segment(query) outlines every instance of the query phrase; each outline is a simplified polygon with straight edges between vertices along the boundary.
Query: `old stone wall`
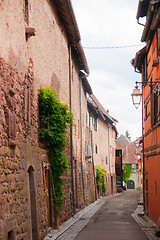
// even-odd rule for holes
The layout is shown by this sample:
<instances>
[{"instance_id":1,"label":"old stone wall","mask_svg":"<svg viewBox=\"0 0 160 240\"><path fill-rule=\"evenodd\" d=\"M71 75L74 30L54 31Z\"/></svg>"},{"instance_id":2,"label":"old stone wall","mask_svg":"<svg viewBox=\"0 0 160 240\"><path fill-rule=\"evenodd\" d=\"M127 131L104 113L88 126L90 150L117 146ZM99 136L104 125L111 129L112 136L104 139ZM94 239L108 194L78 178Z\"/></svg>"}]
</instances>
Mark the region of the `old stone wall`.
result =
<instances>
[{"instance_id":1,"label":"old stone wall","mask_svg":"<svg viewBox=\"0 0 160 240\"><path fill-rule=\"evenodd\" d=\"M0 61L0 87L1 85L0 94L1 115L0 134L0 154L1 174L0 179L2 188L1 189L0 213L1 231L2 239L6 239L8 232L15 231L16 239L30 239L30 224L31 218L30 209L31 209L29 197L29 189L28 168L32 165L35 173L36 197L36 201L40 211L37 213L38 221L39 235L44 236L46 228L46 216L45 199L43 182L41 161L47 161L46 151L39 148L38 143L38 119L35 119L35 110L37 113L37 108L33 108L33 103L36 103L34 98L32 89L30 89L30 99L32 102L30 105L30 116L25 116L26 111L25 104L26 79L31 81L33 80L32 67L28 71L26 74L26 78L22 80L19 76L18 72L8 64L1 58ZM11 222L11 228L8 228L8 222ZM29 117L29 122L24 118Z\"/></svg>"}]
</instances>

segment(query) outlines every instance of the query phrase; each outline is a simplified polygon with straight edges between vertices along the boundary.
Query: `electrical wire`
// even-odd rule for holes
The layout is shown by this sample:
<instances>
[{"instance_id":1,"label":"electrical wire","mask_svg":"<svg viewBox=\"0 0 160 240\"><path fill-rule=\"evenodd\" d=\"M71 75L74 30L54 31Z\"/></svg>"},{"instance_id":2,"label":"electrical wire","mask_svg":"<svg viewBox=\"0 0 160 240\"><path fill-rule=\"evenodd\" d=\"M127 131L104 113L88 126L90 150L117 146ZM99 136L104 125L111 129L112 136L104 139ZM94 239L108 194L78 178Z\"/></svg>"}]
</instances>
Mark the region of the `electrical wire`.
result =
<instances>
[{"instance_id":1,"label":"electrical wire","mask_svg":"<svg viewBox=\"0 0 160 240\"><path fill-rule=\"evenodd\" d=\"M96 49L94 50L98 49L96 50L103 49L113 49L124 48L128 48L140 46L144 46L144 44L137 44L135 45L118 46L112 46L108 47L110 46L106 47L108 46L104 47L82 47L85 49L94 49L92 50Z\"/></svg>"}]
</instances>

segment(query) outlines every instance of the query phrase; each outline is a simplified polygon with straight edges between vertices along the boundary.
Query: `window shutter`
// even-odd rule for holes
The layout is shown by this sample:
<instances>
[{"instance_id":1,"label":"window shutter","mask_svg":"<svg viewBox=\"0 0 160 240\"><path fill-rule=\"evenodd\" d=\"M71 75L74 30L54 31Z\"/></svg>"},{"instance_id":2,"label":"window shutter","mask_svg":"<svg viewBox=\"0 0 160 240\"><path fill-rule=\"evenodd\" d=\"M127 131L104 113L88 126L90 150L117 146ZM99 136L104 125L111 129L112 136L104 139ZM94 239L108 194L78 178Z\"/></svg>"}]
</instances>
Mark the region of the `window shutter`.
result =
<instances>
[{"instance_id":1,"label":"window shutter","mask_svg":"<svg viewBox=\"0 0 160 240\"><path fill-rule=\"evenodd\" d=\"M90 131L92 131L92 117L90 115Z\"/></svg>"},{"instance_id":2,"label":"window shutter","mask_svg":"<svg viewBox=\"0 0 160 240\"><path fill-rule=\"evenodd\" d=\"M94 128L97 132L97 118L94 118Z\"/></svg>"},{"instance_id":3,"label":"window shutter","mask_svg":"<svg viewBox=\"0 0 160 240\"><path fill-rule=\"evenodd\" d=\"M98 117L96 120L96 131L98 131Z\"/></svg>"},{"instance_id":4,"label":"window shutter","mask_svg":"<svg viewBox=\"0 0 160 240\"><path fill-rule=\"evenodd\" d=\"M89 127L89 113L87 111L86 116L86 123L88 129Z\"/></svg>"},{"instance_id":5,"label":"window shutter","mask_svg":"<svg viewBox=\"0 0 160 240\"><path fill-rule=\"evenodd\" d=\"M154 122L154 92L152 92L151 95L151 125L153 128Z\"/></svg>"},{"instance_id":6,"label":"window shutter","mask_svg":"<svg viewBox=\"0 0 160 240\"><path fill-rule=\"evenodd\" d=\"M88 162L92 162L92 148L89 144L88 147Z\"/></svg>"}]
</instances>

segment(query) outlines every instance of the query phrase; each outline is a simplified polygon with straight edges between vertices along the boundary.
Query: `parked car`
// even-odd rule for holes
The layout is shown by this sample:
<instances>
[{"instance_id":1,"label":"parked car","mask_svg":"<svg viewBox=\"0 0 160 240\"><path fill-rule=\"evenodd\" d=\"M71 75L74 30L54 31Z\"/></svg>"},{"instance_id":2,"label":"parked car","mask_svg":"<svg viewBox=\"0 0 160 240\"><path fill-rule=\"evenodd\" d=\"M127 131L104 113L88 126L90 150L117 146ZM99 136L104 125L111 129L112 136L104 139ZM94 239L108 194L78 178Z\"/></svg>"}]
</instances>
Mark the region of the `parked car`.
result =
<instances>
[{"instance_id":1,"label":"parked car","mask_svg":"<svg viewBox=\"0 0 160 240\"><path fill-rule=\"evenodd\" d=\"M126 190L126 185L124 181L123 182L123 190L127 191Z\"/></svg>"}]
</instances>

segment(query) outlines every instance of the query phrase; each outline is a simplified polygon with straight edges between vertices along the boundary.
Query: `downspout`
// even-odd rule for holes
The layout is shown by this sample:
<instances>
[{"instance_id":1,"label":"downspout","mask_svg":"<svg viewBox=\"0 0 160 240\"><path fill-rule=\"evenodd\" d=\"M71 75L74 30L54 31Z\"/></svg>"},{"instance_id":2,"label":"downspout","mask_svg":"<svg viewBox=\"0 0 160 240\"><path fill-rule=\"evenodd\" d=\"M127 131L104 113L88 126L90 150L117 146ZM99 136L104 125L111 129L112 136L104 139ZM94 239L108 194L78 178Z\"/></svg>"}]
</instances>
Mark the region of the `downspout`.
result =
<instances>
[{"instance_id":1,"label":"downspout","mask_svg":"<svg viewBox=\"0 0 160 240\"><path fill-rule=\"evenodd\" d=\"M109 165L109 169L110 181L110 185L111 183L111 173L110 160L110 127L108 124L108 155ZM111 194L112 192L112 184L111 186Z\"/></svg>"},{"instance_id":2,"label":"downspout","mask_svg":"<svg viewBox=\"0 0 160 240\"><path fill-rule=\"evenodd\" d=\"M108 153L109 167L109 174L111 175L110 161L110 127L108 125Z\"/></svg>"},{"instance_id":3,"label":"downspout","mask_svg":"<svg viewBox=\"0 0 160 240\"><path fill-rule=\"evenodd\" d=\"M81 163L82 179L83 193L84 201L85 205L87 205L86 200L85 188L84 179L83 162L83 156L82 141L83 136L82 127L83 127L82 124L82 78L84 77L80 77L80 116L81 132Z\"/></svg>"},{"instance_id":4,"label":"downspout","mask_svg":"<svg viewBox=\"0 0 160 240\"><path fill-rule=\"evenodd\" d=\"M73 204L73 211L74 215L76 213L75 200L74 182L73 164L73 128L71 124L70 129L70 145L71 161L71 174L72 186L72 190L73 198L72 196ZM70 110L72 110L72 70L71 55L71 47L69 44L69 96L70 106Z\"/></svg>"},{"instance_id":5,"label":"downspout","mask_svg":"<svg viewBox=\"0 0 160 240\"><path fill-rule=\"evenodd\" d=\"M93 146L94 148L93 143L93 131L91 131L91 139L92 153L92 159L93 173L94 178L95 192L95 200L97 200L97 187L95 173L94 161L93 154Z\"/></svg>"}]
</instances>

